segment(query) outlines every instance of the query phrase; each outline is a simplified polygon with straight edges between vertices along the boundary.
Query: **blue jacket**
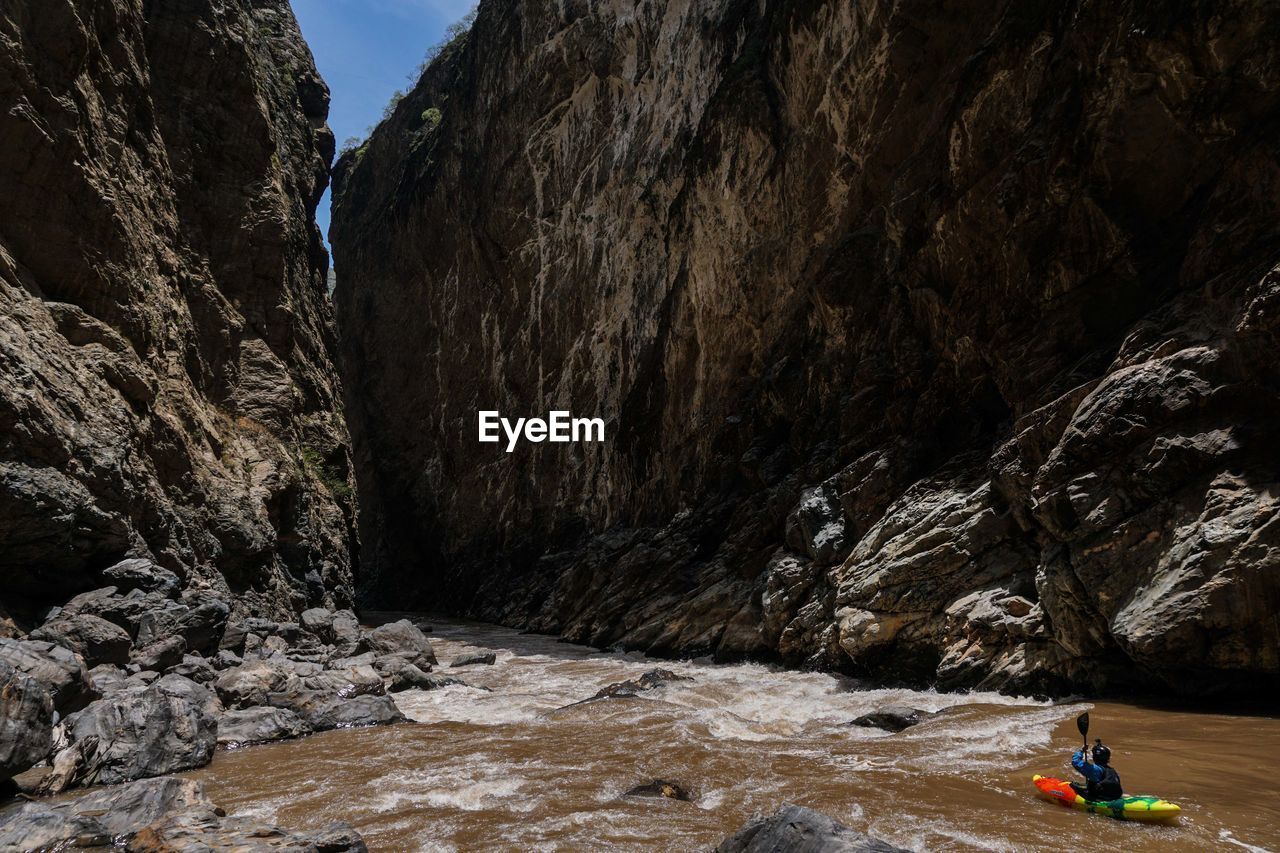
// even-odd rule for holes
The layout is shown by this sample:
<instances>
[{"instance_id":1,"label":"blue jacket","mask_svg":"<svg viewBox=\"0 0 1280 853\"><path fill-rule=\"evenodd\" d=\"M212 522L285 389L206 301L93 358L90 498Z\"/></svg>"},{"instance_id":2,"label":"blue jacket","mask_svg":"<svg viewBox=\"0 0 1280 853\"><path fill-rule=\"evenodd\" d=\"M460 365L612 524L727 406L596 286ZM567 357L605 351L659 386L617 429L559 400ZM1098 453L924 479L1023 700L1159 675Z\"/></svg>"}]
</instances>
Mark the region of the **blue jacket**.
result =
<instances>
[{"instance_id":1,"label":"blue jacket","mask_svg":"<svg viewBox=\"0 0 1280 853\"><path fill-rule=\"evenodd\" d=\"M1086 762L1084 758L1083 750L1078 750L1072 757L1072 765L1076 771L1085 777L1088 781L1096 783L1102 781L1106 774L1101 766Z\"/></svg>"}]
</instances>

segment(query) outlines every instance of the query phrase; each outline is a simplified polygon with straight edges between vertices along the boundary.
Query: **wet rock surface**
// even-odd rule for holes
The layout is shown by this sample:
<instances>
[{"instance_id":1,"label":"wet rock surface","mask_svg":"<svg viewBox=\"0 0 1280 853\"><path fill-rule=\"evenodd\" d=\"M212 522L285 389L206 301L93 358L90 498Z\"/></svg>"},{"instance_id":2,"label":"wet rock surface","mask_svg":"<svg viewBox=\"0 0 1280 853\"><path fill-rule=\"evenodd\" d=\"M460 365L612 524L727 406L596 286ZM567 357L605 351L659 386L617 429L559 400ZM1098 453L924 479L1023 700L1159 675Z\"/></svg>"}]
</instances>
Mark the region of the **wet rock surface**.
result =
<instances>
[{"instance_id":1,"label":"wet rock surface","mask_svg":"<svg viewBox=\"0 0 1280 853\"><path fill-rule=\"evenodd\" d=\"M860 716L851 721L851 725L863 727L877 728L894 733L899 732L916 725L935 715L931 713L905 706L888 706Z\"/></svg>"},{"instance_id":2,"label":"wet rock surface","mask_svg":"<svg viewBox=\"0 0 1280 853\"><path fill-rule=\"evenodd\" d=\"M771 817L756 819L722 842L716 849L717 853L778 853L783 850L792 853L909 853L905 849L881 841L850 829L821 813L805 807L787 804Z\"/></svg>"},{"instance_id":3,"label":"wet rock surface","mask_svg":"<svg viewBox=\"0 0 1280 853\"><path fill-rule=\"evenodd\" d=\"M207 798L199 782L167 778L145 780L99 789L60 801L19 801L0 807L0 849L117 849L123 845L132 851L191 851L217 849L255 850L270 849L342 851L365 851L361 836L343 822L315 832L291 832L244 818L230 817Z\"/></svg>"},{"instance_id":4,"label":"wet rock surface","mask_svg":"<svg viewBox=\"0 0 1280 853\"><path fill-rule=\"evenodd\" d=\"M661 779L656 779L650 782L635 786L626 791L624 796L635 797L658 798L672 799L682 801L689 801L693 798L687 788L679 783Z\"/></svg>"},{"instance_id":5,"label":"wet rock surface","mask_svg":"<svg viewBox=\"0 0 1280 853\"><path fill-rule=\"evenodd\" d=\"M1280 436L1277 213L1278 10L1263 2L1170 9L1092 2L1017 10L968 2L953 15L903 2L725 2L628 6L523 3L482 8L471 33L444 52L361 149L340 160L335 177L336 309L365 521L363 561L386 601L424 603L593 645L674 654L749 655L941 686L1064 693L1079 689L1250 693L1280 683L1277 485L1273 448ZM529 416L563 408L610 424L605 443L476 445L477 409Z\"/></svg>"}]
</instances>

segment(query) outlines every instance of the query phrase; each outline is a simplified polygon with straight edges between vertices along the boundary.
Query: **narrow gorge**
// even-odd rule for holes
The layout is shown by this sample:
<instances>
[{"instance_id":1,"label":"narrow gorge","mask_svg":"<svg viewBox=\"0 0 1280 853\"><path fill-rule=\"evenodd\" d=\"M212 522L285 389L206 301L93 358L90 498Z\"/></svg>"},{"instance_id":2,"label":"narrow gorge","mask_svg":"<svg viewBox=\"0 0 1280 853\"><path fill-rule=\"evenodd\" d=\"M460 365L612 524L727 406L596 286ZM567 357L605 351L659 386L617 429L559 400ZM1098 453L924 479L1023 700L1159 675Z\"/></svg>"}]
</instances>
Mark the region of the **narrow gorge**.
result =
<instances>
[{"instance_id":1,"label":"narrow gorge","mask_svg":"<svg viewBox=\"0 0 1280 853\"><path fill-rule=\"evenodd\" d=\"M1280 685L1280 6L1258 0L1063 3L889 0L482 0L470 15L443 0L0 0L0 850L709 849L1020 850L1087 845L1157 851L1274 843L1280 812L1268 795L1280 724L1266 700ZM1028 782L1082 747L1072 722L1089 709L1134 782L1184 803L1182 828L1094 819L1036 802ZM360 17L399 24L445 13L465 18L450 27L374 126L337 150L330 106L364 99L403 44L383 29L387 58L356 52ZM573 425L571 441L511 429L520 417Z\"/></svg>"},{"instance_id":2,"label":"narrow gorge","mask_svg":"<svg viewBox=\"0 0 1280 853\"><path fill-rule=\"evenodd\" d=\"M1280 524L1277 520L1277 186L1277 35L1280 18L1268 4L930 3L484 3L469 35L448 47L366 143L337 162L333 232L341 354L362 504L362 571L374 599L442 609L590 643L671 655L762 658L957 689L1251 694L1280 675ZM474 442L477 409L534 415L561 408L607 420L606 444L522 445L513 453Z\"/></svg>"}]
</instances>

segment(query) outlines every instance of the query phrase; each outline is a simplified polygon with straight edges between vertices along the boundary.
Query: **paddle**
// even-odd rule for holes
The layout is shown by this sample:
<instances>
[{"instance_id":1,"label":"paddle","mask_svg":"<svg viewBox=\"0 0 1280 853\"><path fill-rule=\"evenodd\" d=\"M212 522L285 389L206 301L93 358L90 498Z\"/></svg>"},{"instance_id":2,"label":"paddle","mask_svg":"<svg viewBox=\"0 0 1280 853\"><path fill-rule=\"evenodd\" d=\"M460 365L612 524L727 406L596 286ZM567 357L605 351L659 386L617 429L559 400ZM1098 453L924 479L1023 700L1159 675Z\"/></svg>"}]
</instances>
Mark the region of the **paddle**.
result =
<instances>
[{"instance_id":1,"label":"paddle","mask_svg":"<svg viewBox=\"0 0 1280 853\"><path fill-rule=\"evenodd\" d=\"M1083 738L1083 743L1082 752L1087 762L1088 758L1088 743L1089 713L1085 712L1078 716L1076 721L1077 727Z\"/></svg>"}]
</instances>

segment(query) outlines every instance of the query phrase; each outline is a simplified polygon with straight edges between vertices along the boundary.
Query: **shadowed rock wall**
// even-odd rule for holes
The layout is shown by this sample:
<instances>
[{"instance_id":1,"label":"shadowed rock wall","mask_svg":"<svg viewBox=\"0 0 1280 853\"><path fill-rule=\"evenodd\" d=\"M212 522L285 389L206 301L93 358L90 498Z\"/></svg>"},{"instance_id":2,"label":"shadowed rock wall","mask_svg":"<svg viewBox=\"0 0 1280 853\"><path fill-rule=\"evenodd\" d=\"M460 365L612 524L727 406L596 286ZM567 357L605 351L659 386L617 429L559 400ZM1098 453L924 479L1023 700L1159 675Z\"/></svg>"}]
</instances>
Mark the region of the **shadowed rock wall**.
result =
<instances>
[{"instance_id":1,"label":"shadowed rock wall","mask_svg":"<svg viewBox=\"0 0 1280 853\"><path fill-rule=\"evenodd\" d=\"M1263 2L868 2L486 0L471 34L447 48L366 145L339 161L333 236L339 279L336 298L370 590L377 597L662 653L753 655L957 687L1223 690L1248 693L1280 676L1280 521L1277 516L1280 287L1277 9ZM513 453L476 441L476 410L538 416L555 407L609 420L605 444L523 444Z\"/></svg>"},{"instance_id":2,"label":"shadowed rock wall","mask_svg":"<svg viewBox=\"0 0 1280 853\"><path fill-rule=\"evenodd\" d=\"M347 439L331 357L335 340L324 286L328 262L313 216L335 147L326 123L328 96L286 0L16 0L0 9L0 444L0 617L1 633L35 622L41 608L103 584L98 572L128 556L148 556L181 575L185 586L211 586L244 612L283 617L311 604L347 605L352 597L349 545L354 523Z\"/></svg>"}]
</instances>

